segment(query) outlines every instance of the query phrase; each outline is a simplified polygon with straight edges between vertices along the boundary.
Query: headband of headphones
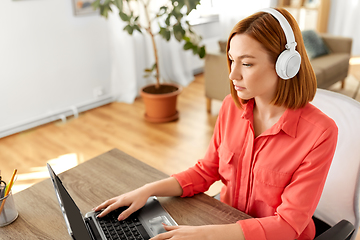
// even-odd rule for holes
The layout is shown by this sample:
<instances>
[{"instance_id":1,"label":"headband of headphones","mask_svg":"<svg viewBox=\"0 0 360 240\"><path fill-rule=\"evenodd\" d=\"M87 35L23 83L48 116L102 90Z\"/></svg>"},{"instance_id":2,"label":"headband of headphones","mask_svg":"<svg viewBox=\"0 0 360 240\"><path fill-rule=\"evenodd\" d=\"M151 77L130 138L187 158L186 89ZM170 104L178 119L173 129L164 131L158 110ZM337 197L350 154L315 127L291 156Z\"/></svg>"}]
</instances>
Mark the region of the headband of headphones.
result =
<instances>
[{"instance_id":1,"label":"headband of headphones","mask_svg":"<svg viewBox=\"0 0 360 240\"><path fill-rule=\"evenodd\" d=\"M286 19L281 13L276 10L272 8L267 8L260 11L269 13L276 18L279 22L285 34L287 40L286 49L295 48L297 44L295 40L294 34L292 29L290 25Z\"/></svg>"}]
</instances>

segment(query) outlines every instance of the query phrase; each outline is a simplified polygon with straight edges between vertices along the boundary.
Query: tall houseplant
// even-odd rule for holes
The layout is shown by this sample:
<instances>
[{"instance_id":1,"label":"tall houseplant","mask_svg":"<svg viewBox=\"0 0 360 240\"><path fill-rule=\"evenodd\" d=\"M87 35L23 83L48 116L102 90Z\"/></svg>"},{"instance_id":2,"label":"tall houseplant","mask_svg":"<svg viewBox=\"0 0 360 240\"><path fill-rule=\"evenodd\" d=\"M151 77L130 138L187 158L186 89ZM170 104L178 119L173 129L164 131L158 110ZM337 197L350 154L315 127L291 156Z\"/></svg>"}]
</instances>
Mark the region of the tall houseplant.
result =
<instances>
[{"instance_id":1,"label":"tall houseplant","mask_svg":"<svg viewBox=\"0 0 360 240\"><path fill-rule=\"evenodd\" d=\"M185 19L188 15L200 2L200 0L163 0L163 4L154 13L150 9L151 0L97 0L92 4L95 9L99 8L101 15L107 18L113 6L119 10L119 17L127 24L123 29L131 35L136 31L149 34L152 42L153 51L155 59L155 63L150 67L145 70L145 77L152 77L156 79L156 83L144 87L141 92L146 108L145 118L151 122L164 122L174 120L178 118L178 113L176 110L176 96L181 92L181 87L174 84L164 83L160 83L160 78L158 52L155 37L158 35L168 41L173 37L180 42L184 42L183 49L190 50L201 58L205 56L205 47L200 45L201 37L196 34L192 29L190 23ZM147 105L154 102L160 104L151 111ZM137 3L136 7L143 8L139 11L135 11L133 3ZM165 109L170 107L169 113L164 113ZM163 99L170 96L170 99ZM157 23L157 27L153 26ZM142 12L145 14L140 14Z\"/></svg>"}]
</instances>

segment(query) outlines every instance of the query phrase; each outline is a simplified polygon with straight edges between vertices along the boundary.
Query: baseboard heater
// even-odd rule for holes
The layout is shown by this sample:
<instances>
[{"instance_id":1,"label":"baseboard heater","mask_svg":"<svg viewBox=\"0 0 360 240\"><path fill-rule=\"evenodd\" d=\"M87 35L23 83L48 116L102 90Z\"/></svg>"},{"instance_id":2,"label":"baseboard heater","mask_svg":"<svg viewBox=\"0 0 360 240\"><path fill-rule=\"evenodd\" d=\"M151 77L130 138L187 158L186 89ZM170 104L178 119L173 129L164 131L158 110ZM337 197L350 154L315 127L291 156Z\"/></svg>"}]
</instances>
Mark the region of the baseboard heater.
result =
<instances>
[{"instance_id":1,"label":"baseboard heater","mask_svg":"<svg viewBox=\"0 0 360 240\"><path fill-rule=\"evenodd\" d=\"M66 120L67 117L72 116L77 117L79 113L113 102L114 98L111 96L103 96L103 97L77 105L71 106L65 109L57 111L52 112L35 118L20 122L0 128L0 138L1 138L23 131L54 121L59 120L67 121Z\"/></svg>"}]
</instances>

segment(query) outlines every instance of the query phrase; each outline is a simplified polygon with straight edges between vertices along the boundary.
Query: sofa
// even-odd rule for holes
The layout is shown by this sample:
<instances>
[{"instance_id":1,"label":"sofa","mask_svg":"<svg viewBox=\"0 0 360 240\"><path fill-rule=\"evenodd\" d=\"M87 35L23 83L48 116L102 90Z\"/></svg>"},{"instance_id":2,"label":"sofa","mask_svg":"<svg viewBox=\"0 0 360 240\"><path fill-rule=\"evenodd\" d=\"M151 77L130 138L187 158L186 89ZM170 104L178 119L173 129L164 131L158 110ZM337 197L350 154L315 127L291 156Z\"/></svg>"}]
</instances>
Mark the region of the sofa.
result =
<instances>
[{"instance_id":1,"label":"sofa","mask_svg":"<svg viewBox=\"0 0 360 240\"><path fill-rule=\"evenodd\" d=\"M348 76L349 62L351 55L352 39L347 37L333 36L325 34L318 35L320 39L316 39L325 44L325 51L316 53L319 49L319 45L309 46L308 42L312 43L317 42L312 38L317 36L310 32L310 39L303 34L304 42L313 68L316 75L318 89L319 87L324 89L328 88L335 83L341 81L343 89L345 82L345 78ZM217 52L207 52L205 59L204 71L205 89L205 95L207 99L207 111L211 113L211 100L214 99L222 101L230 92L227 63L225 51L219 51ZM311 47L313 47L313 52Z\"/></svg>"}]
</instances>

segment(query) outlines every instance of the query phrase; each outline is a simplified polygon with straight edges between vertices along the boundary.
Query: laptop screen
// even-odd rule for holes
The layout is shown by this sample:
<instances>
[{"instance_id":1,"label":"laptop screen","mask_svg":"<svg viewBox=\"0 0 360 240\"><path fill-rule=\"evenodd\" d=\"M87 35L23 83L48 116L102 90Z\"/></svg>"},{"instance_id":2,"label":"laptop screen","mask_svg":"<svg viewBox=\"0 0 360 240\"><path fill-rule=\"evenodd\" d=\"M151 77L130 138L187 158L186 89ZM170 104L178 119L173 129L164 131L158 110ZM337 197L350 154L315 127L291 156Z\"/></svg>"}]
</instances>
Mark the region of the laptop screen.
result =
<instances>
[{"instance_id":1,"label":"laptop screen","mask_svg":"<svg viewBox=\"0 0 360 240\"><path fill-rule=\"evenodd\" d=\"M75 203L63 185L61 181L54 172L49 164L47 164L48 168L54 187L59 203L62 212L70 235L77 240L91 240L90 234L89 234L80 211Z\"/></svg>"}]
</instances>

